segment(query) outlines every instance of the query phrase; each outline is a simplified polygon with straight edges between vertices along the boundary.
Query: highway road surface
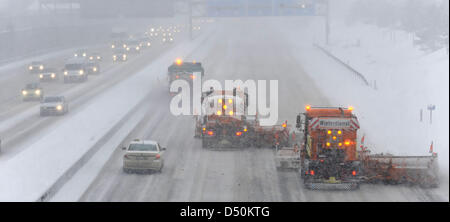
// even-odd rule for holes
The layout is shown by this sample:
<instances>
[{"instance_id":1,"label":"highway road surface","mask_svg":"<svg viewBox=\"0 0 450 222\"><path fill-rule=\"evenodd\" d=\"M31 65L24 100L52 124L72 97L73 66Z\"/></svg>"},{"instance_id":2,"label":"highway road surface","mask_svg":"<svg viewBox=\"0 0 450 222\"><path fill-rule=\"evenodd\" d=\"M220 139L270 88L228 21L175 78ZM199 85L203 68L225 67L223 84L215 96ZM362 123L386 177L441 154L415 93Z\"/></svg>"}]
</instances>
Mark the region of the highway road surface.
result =
<instances>
[{"instance_id":1,"label":"highway road surface","mask_svg":"<svg viewBox=\"0 0 450 222\"><path fill-rule=\"evenodd\" d=\"M313 191L303 188L299 173L292 171L276 171L273 148L250 148L239 150L230 150L216 151L202 149L200 139L194 138L194 118L190 116L174 116L169 111L170 98L166 83L153 88L151 99L141 105L148 107L148 112L142 121L124 141L124 144L135 138L157 140L168 149L165 154L165 165L161 173L149 174L127 174L122 171L122 157L124 153L118 146L97 177L79 200L84 201L328 201L448 201L448 172L439 189L421 189L417 187L363 184L358 191ZM305 104L333 105L310 78L315 73L307 73L302 64L293 54L298 52L294 51L289 41L277 32L278 27L272 23L258 22L244 20L239 22L229 22L217 23L217 31L208 39L207 48L199 50L200 54L192 53L187 59L201 61L205 69L205 79L230 80L240 79L267 80L278 79L279 97L279 122L286 120L292 124L297 114L302 111ZM305 44L303 54L315 49L309 44Z\"/></svg>"},{"instance_id":2,"label":"highway road surface","mask_svg":"<svg viewBox=\"0 0 450 222\"><path fill-rule=\"evenodd\" d=\"M64 95L69 104L69 113L64 116L58 117L39 117L39 101L22 102L21 89L24 88L26 83L39 82L38 75L28 73L28 64L24 65L8 67L0 70L0 134L2 138L2 155L0 155L0 160L6 160L12 158L18 153L28 148L37 138L51 130L51 126L58 121L63 121L76 113L78 109L88 102L98 94L115 85L145 67L148 63L157 58L162 53L176 45L162 44L159 39L154 41L151 47L142 51L137 55L129 55L129 61L122 63L112 63L112 51L108 42L93 48L85 48L89 52L98 52L104 57L100 65L101 70L99 74L89 75L88 81L83 83L76 83L64 84L63 79L62 70L66 59L72 57L76 49L72 51L66 50L62 53L58 53L54 56L42 59L42 61L47 67L56 68L60 77L58 81L41 83L44 95ZM186 37L186 33L180 33L180 40Z\"/></svg>"}]
</instances>

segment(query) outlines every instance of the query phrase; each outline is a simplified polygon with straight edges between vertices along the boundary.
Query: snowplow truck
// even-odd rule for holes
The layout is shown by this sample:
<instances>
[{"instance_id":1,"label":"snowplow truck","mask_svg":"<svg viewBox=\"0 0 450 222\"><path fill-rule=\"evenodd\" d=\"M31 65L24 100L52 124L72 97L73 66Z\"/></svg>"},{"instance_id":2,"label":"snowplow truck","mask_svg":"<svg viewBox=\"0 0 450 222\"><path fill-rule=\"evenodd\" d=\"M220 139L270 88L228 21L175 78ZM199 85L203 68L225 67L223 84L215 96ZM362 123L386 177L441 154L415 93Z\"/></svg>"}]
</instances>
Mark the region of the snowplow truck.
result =
<instances>
[{"instance_id":1,"label":"snowplow truck","mask_svg":"<svg viewBox=\"0 0 450 222\"><path fill-rule=\"evenodd\" d=\"M167 76L169 84L169 91L170 89L170 84L174 81L179 79L184 80L186 80L192 87L193 80L201 76L202 78L204 75L204 68L203 68L201 63L197 62L184 62L180 59L177 59L173 64L168 67L168 74Z\"/></svg>"},{"instance_id":2,"label":"snowplow truck","mask_svg":"<svg viewBox=\"0 0 450 222\"><path fill-rule=\"evenodd\" d=\"M398 156L378 154L370 154L369 150L357 147L357 132L360 127L357 117L352 112L353 108L331 107L316 107L306 106L306 112L297 116L296 128L301 132L299 142L294 145L300 148L300 172L306 188L313 189L327 189L350 190L359 188L359 185L364 182L374 183L381 182L392 184L398 184L402 183L417 184L424 186L437 186L437 155L435 154L428 156Z\"/></svg>"},{"instance_id":3,"label":"snowplow truck","mask_svg":"<svg viewBox=\"0 0 450 222\"><path fill-rule=\"evenodd\" d=\"M202 95L202 113L197 118L195 132L195 137L202 139L202 148L211 148L215 149L226 148L265 147L273 147L278 144L287 146L289 141L289 128L285 122L281 125L269 126L260 126L258 115L247 115L248 99L248 95L244 92L235 88L231 91L221 90L211 90Z\"/></svg>"}]
</instances>

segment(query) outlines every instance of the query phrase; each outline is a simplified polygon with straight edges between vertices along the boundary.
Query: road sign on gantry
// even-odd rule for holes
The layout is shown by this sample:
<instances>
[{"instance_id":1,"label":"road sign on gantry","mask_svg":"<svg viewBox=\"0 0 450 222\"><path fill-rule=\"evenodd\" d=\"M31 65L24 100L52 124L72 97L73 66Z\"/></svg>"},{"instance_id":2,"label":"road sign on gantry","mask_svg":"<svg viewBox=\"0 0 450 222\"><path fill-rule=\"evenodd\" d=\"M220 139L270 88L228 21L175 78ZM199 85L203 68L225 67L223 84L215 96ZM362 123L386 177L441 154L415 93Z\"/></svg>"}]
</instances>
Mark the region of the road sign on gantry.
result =
<instances>
[{"instance_id":1,"label":"road sign on gantry","mask_svg":"<svg viewBox=\"0 0 450 222\"><path fill-rule=\"evenodd\" d=\"M207 10L208 16L213 17L232 17L255 16L315 16L316 14L317 0L209 0L207 3Z\"/></svg>"}]
</instances>

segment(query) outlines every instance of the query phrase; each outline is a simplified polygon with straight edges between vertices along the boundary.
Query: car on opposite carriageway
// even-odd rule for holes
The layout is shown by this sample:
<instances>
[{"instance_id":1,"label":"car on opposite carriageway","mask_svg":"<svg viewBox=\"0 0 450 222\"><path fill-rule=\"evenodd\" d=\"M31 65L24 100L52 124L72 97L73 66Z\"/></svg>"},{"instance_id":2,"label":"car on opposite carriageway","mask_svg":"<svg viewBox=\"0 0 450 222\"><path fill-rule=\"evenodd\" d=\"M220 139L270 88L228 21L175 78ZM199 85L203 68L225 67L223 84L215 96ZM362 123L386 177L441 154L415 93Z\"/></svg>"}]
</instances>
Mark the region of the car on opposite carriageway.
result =
<instances>
[{"instance_id":1,"label":"car on opposite carriageway","mask_svg":"<svg viewBox=\"0 0 450 222\"><path fill-rule=\"evenodd\" d=\"M58 71L54 68L45 68L43 71L39 72L39 80L42 82L46 82L55 81L59 79Z\"/></svg>"},{"instance_id":2,"label":"car on opposite carriageway","mask_svg":"<svg viewBox=\"0 0 450 222\"><path fill-rule=\"evenodd\" d=\"M28 67L29 72L32 73L38 73L43 70L44 70L45 66L43 62L37 61L33 61Z\"/></svg>"},{"instance_id":3,"label":"car on opposite carriageway","mask_svg":"<svg viewBox=\"0 0 450 222\"><path fill-rule=\"evenodd\" d=\"M102 61L102 57L103 58L100 53L96 52L93 52L89 54L89 61L95 61L99 62Z\"/></svg>"},{"instance_id":4,"label":"car on opposite carriageway","mask_svg":"<svg viewBox=\"0 0 450 222\"><path fill-rule=\"evenodd\" d=\"M25 85L25 89L24 87L21 92L23 101L29 101L33 100L33 101L37 100L41 100L43 96L43 90L39 83L33 82L35 83L29 83Z\"/></svg>"},{"instance_id":5,"label":"car on opposite carriageway","mask_svg":"<svg viewBox=\"0 0 450 222\"><path fill-rule=\"evenodd\" d=\"M113 50L113 54L112 58L114 63L117 62L124 62L128 60L128 55L126 49L122 48L117 48Z\"/></svg>"},{"instance_id":6,"label":"car on opposite carriageway","mask_svg":"<svg viewBox=\"0 0 450 222\"><path fill-rule=\"evenodd\" d=\"M87 81L88 64L86 58L71 58L66 61L63 73L64 75L64 83L75 82L82 82Z\"/></svg>"},{"instance_id":7,"label":"car on opposite carriageway","mask_svg":"<svg viewBox=\"0 0 450 222\"><path fill-rule=\"evenodd\" d=\"M41 100L40 109L40 116L53 115L63 115L67 113L69 108L64 96L46 96Z\"/></svg>"}]
</instances>

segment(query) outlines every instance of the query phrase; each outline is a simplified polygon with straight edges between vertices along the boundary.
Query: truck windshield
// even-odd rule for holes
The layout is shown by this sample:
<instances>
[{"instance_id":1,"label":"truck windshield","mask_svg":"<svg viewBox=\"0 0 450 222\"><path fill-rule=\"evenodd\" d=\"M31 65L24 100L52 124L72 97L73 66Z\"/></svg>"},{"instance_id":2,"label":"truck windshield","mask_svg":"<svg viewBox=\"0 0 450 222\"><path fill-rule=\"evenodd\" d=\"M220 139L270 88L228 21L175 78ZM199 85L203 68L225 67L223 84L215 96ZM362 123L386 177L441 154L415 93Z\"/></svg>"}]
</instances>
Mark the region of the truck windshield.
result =
<instances>
[{"instance_id":1,"label":"truck windshield","mask_svg":"<svg viewBox=\"0 0 450 222\"><path fill-rule=\"evenodd\" d=\"M155 144L130 144L129 149L127 150L132 151L157 151L157 148Z\"/></svg>"}]
</instances>

